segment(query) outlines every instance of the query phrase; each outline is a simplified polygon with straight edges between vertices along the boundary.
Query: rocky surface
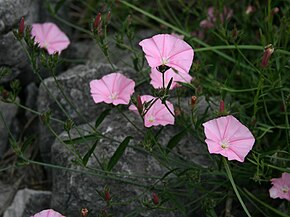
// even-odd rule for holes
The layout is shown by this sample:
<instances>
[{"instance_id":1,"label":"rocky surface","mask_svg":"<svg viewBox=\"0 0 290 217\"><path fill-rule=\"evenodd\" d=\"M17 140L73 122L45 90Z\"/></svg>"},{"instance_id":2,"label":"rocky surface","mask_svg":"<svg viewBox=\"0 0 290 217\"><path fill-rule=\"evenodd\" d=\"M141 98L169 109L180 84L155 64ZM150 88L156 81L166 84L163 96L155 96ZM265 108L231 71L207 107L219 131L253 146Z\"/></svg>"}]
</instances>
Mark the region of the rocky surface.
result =
<instances>
[{"instance_id":1,"label":"rocky surface","mask_svg":"<svg viewBox=\"0 0 290 217\"><path fill-rule=\"evenodd\" d=\"M1 159L7 148L8 141L9 135L9 131L7 128L8 127L10 130L11 124L12 124L18 109L16 105L8 103L3 103L5 102L0 101L0 113L1 111L0 122L0 159ZM5 122L3 121L1 115L4 118ZM6 128L5 124L8 126Z\"/></svg>"},{"instance_id":2,"label":"rocky surface","mask_svg":"<svg viewBox=\"0 0 290 217\"><path fill-rule=\"evenodd\" d=\"M3 217L29 217L40 211L44 209L48 209L50 204L49 204L51 197L51 192L45 191L40 191L28 189L23 189L18 191L12 203L5 212Z\"/></svg>"},{"instance_id":3,"label":"rocky surface","mask_svg":"<svg viewBox=\"0 0 290 217\"><path fill-rule=\"evenodd\" d=\"M30 64L26 55L20 44L16 39L12 31L13 29L17 28L19 22L22 16L25 16L25 25L31 24L38 20L39 2L41 1L31 0L1 0L0 3L0 66L6 66L12 68L12 73L4 77L0 82L3 83L11 80L23 73L26 73L22 77L23 83L28 82L32 79L32 75L30 71Z\"/></svg>"},{"instance_id":4,"label":"rocky surface","mask_svg":"<svg viewBox=\"0 0 290 217\"><path fill-rule=\"evenodd\" d=\"M106 203L97 194L96 189L103 193L105 185L109 186L113 202L124 202L124 205L116 205L111 208L107 208L108 212L113 214L113 216L125 216L125 214L136 212L136 216L180 216L173 212L167 212L163 213L159 211L149 210L139 203L144 199L150 199L152 192L143 188L142 185L156 187L153 183L157 180L151 177L161 177L168 171L161 167L157 161L147 153L139 150L143 135L139 132L121 115L112 110L110 114L99 127L99 131L113 139L113 141L105 138L100 139L94 153L98 160L93 155L88 162L87 167L92 169L87 174L83 168L75 164L76 158L68 149L74 147L78 149L83 157L93 142L77 144L68 146L56 139L52 147L52 163L67 168L62 170L53 170L53 190L51 207L57 210L63 210L63 214L69 216L74 217L78 217L78 212L82 207L87 207L94 216L106 207ZM134 137L130 142L124 154L113 170L122 177L122 180L115 180L110 174L106 175L100 172L101 165L105 166L120 143L114 140L121 141L127 136L132 136ZM142 129L143 125L141 118L129 111L123 113L138 126ZM88 124L79 127L79 131L88 133L91 129ZM76 130L72 130L70 134L72 138L81 136ZM60 135L61 140L68 140L68 134L65 132ZM150 179L140 178L132 178L131 175L147 176ZM134 181L135 185L126 182ZM127 202L134 197L133 202ZM80 172L72 172L72 170L77 170ZM141 195L144 190L145 194Z\"/></svg>"}]
</instances>

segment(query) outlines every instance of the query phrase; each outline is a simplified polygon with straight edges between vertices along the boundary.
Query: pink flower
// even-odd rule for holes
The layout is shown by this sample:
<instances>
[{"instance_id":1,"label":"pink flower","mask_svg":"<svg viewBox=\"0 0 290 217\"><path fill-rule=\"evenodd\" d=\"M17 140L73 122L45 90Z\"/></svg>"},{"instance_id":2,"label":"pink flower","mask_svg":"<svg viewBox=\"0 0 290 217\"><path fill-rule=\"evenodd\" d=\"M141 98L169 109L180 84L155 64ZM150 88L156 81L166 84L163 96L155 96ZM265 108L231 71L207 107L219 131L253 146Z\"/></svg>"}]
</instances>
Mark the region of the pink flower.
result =
<instances>
[{"instance_id":1,"label":"pink flower","mask_svg":"<svg viewBox=\"0 0 290 217\"><path fill-rule=\"evenodd\" d=\"M48 210L44 210L30 217L66 217L57 212L51 209L46 209Z\"/></svg>"},{"instance_id":2,"label":"pink flower","mask_svg":"<svg viewBox=\"0 0 290 217\"><path fill-rule=\"evenodd\" d=\"M166 88L171 78L173 78L173 81L170 87L170 89L172 89L176 87L178 87L179 84L176 82L182 82L187 83L191 82L192 78L188 73L181 73L183 72L178 73L171 69L169 69L164 74L164 78L165 88ZM163 81L162 74L155 68L153 68L152 67L150 76L151 80L150 84L155 88L162 88L163 86Z\"/></svg>"},{"instance_id":3,"label":"pink flower","mask_svg":"<svg viewBox=\"0 0 290 217\"><path fill-rule=\"evenodd\" d=\"M209 121L203 124L206 137L205 141L207 144L209 152L212 153L220 154L228 158L228 160L235 160L243 162L245 157L253 147L255 139L249 129L239 122L236 118L231 115L218 118Z\"/></svg>"},{"instance_id":4,"label":"pink flower","mask_svg":"<svg viewBox=\"0 0 290 217\"><path fill-rule=\"evenodd\" d=\"M114 73L113 73L103 76L101 79L97 80L92 80L90 83L90 91L92 96L95 103L105 102L106 103L112 103L113 105L124 104L128 104L130 100L130 96L134 93L135 82L131 79L130 79L118 72Z\"/></svg>"},{"instance_id":5,"label":"pink flower","mask_svg":"<svg viewBox=\"0 0 290 217\"><path fill-rule=\"evenodd\" d=\"M144 95L140 97L143 105L143 108L145 103L150 103L147 108L147 109L150 108L146 112L146 107L144 112L145 113L144 118L144 123L145 127L157 126L160 125L164 126L169 124L172 125L174 124L174 117L168 110L164 104L162 104L161 100L149 95ZM174 113L174 109L173 106L170 102L166 101L166 103L171 112ZM131 105L128 109L136 112L138 110L137 109L135 105Z\"/></svg>"},{"instance_id":6,"label":"pink flower","mask_svg":"<svg viewBox=\"0 0 290 217\"><path fill-rule=\"evenodd\" d=\"M45 48L48 52L50 55L56 53L60 54L62 50L66 49L70 43L70 41L66 35L53 23L45 23L41 24L33 24L32 27L31 33L32 37L35 37L35 42L38 43L41 48Z\"/></svg>"},{"instance_id":7,"label":"pink flower","mask_svg":"<svg viewBox=\"0 0 290 217\"><path fill-rule=\"evenodd\" d=\"M194 52L191 46L182 40L176 37L169 34L159 34L150 38L142 40L139 44L142 48L144 52L149 65L152 69L161 66L165 66L173 68L179 72L188 73L190 69L194 56Z\"/></svg>"},{"instance_id":8,"label":"pink flower","mask_svg":"<svg viewBox=\"0 0 290 217\"><path fill-rule=\"evenodd\" d=\"M271 179L271 184L273 185L271 189L269 190L270 196L270 197L275 199L276 198L285 199L289 201L290 201L290 174L285 172L284 172L281 177L282 178L275 178Z\"/></svg>"},{"instance_id":9,"label":"pink flower","mask_svg":"<svg viewBox=\"0 0 290 217\"><path fill-rule=\"evenodd\" d=\"M233 15L233 10L229 8L225 7L223 8L223 12L221 13L216 13L217 11L213 8L215 7L209 7L208 10L207 15L207 19L202 20L200 23L200 27L207 29L213 28L214 27L217 20L219 17L219 20L223 25L224 21L225 20L229 20Z\"/></svg>"}]
</instances>

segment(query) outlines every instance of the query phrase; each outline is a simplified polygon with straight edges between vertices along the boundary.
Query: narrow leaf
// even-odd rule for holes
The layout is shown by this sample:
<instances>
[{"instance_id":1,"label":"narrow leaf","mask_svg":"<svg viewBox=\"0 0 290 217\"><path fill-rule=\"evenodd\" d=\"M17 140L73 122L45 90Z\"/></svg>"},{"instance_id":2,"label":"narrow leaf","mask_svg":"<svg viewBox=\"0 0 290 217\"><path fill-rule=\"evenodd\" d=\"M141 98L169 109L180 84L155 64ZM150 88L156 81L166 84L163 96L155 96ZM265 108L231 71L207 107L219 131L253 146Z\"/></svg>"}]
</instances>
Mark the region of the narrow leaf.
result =
<instances>
[{"instance_id":1,"label":"narrow leaf","mask_svg":"<svg viewBox=\"0 0 290 217\"><path fill-rule=\"evenodd\" d=\"M109 113L111 110L112 109L107 109L105 110L100 114L95 123L95 128L96 128L102 123L105 118Z\"/></svg>"},{"instance_id":2,"label":"narrow leaf","mask_svg":"<svg viewBox=\"0 0 290 217\"><path fill-rule=\"evenodd\" d=\"M34 134L33 136L31 136L23 142L23 144L21 148L21 152L24 153L28 146L30 145L35 141L36 137Z\"/></svg>"},{"instance_id":3,"label":"narrow leaf","mask_svg":"<svg viewBox=\"0 0 290 217\"><path fill-rule=\"evenodd\" d=\"M127 137L122 141L117 149L113 155L108 163L107 170L110 171L113 169L113 168L117 163L123 154L126 148L129 143L129 142L132 138L133 137L129 136Z\"/></svg>"},{"instance_id":4,"label":"narrow leaf","mask_svg":"<svg viewBox=\"0 0 290 217\"><path fill-rule=\"evenodd\" d=\"M93 153L97 145L99 140L96 140L92 146L85 155L82 160L84 166L86 166L88 162L89 159Z\"/></svg>"},{"instance_id":5,"label":"narrow leaf","mask_svg":"<svg viewBox=\"0 0 290 217\"><path fill-rule=\"evenodd\" d=\"M61 7L62 7L66 0L59 0L55 6L54 9L54 13L56 14Z\"/></svg>"},{"instance_id":6,"label":"narrow leaf","mask_svg":"<svg viewBox=\"0 0 290 217\"><path fill-rule=\"evenodd\" d=\"M81 136L70 140L70 139L62 141L66 144L71 144L69 145L76 144L81 144L89 141L93 141L99 138L100 137L96 134L88 134L90 135Z\"/></svg>"},{"instance_id":7,"label":"narrow leaf","mask_svg":"<svg viewBox=\"0 0 290 217\"><path fill-rule=\"evenodd\" d=\"M187 132L187 128L184 128L184 129L172 137L169 141L167 145L167 147L166 152L169 153L181 140L186 133Z\"/></svg>"}]
</instances>

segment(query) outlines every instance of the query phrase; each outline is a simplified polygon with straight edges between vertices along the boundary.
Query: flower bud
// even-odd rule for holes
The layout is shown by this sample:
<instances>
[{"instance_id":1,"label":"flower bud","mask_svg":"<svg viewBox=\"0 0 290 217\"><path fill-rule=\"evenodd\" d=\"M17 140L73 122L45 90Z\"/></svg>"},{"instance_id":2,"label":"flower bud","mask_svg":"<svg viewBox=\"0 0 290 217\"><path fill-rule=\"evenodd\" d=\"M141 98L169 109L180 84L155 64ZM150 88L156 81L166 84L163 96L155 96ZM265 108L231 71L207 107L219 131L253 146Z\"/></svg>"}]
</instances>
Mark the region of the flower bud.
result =
<instances>
[{"instance_id":1,"label":"flower bud","mask_svg":"<svg viewBox=\"0 0 290 217\"><path fill-rule=\"evenodd\" d=\"M159 199L158 195L154 192L152 194L152 200L155 205L158 205L159 203Z\"/></svg>"},{"instance_id":2,"label":"flower bud","mask_svg":"<svg viewBox=\"0 0 290 217\"><path fill-rule=\"evenodd\" d=\"M106 202L109 202L111 200L111 196L109 190L105 190L104 198Z\"/></svg>"},{"instance_id":3,"label":"flower bud","mask_svg":"<svg viewBox=\"0 0 290 217\"><path fill-rule=\"evenodd\" d=\"M140 95L138 95L137 98L137 107L139 114L142 114L143 110L143 106L142 101Z\"/></svg>"},{"instance_id":4,"label":"flower bud","mask_svg":"<svg viewBox=\"0 0 290 217\"><path fill-rule=\"evenodd\" d=\"M106 20L107 24L110 22L111 17L111 13L112 12L108 11Z\"/></svg>"},{"instance_id":5,"label":"flower bud","mask_svg":"<svg viewBox=\"0 0 290 217\"><path fill-rule=\"evenodd\" d=\"M22 38L23 36L24 31L25 27L24 21L24 17L22 17L19 23L18 28L18 32L19 38Z\"/></svg>"},{"instance_id":6,"label":"flower bud","mask_svg":"<svg viewBox=\"0 0 290 217\"><path fill-rule=\"evenodd\" d=\"M81 213L81 217L87 217L88 215L88 209L86 208L82 208Z\"/></svg>"},{"instance_id":7,"label":"flower bud","mask_svg":"<svg viewBox=\"0 0 290 217\"><path fill-rule=\"evenodd\" d=\"M99 26L101 22L101 13L97 13L99 14L97 15L93 24L93 28L95 29L99 29Z\"/></svg>"},{"instance_id":8,"label":"flower bud","mask_svg":"<svg viewBox=\"0 0 290 217\"><path fill-rule=\"evenodd\" d=\"M265 68L266 67L268 66L268 63L271 56L274 51L274 49L272 45L273 44L270 44L266 46L264 52L262 60L261 67Z\"/></svg>"},{"instance_id":9,"label":"flower bud","mask_svg":"<svg viewBox=\"0 0 290 217\"><path fill-rule=\"evenodd\" d=\"M192 108L194 108L197 101L197 97L196 96L192 96L191 98L191 102L190 103Z\"/></svg>"},{"instance_id":10,"label":"flower bud","mask_svg":"<svg viewBox=\"0 0 290 217\"><path fill-rule=\"evenodd\" d=\"M221 99L219 109L220 113L224 113L225 109L224 101L222 100Z\"/></svg>"},{"instance_id":11,"label":"flower bud","mask_svg":"<svg viewBox=\"0 0 290 217\"><path fill-rule=\"evenodd\" d=\"M245 10L246 15L249 15L255 12L256 10L256 8L254 6L250 5L248 5L246 11Z\"/></svg>"}]
</instances>

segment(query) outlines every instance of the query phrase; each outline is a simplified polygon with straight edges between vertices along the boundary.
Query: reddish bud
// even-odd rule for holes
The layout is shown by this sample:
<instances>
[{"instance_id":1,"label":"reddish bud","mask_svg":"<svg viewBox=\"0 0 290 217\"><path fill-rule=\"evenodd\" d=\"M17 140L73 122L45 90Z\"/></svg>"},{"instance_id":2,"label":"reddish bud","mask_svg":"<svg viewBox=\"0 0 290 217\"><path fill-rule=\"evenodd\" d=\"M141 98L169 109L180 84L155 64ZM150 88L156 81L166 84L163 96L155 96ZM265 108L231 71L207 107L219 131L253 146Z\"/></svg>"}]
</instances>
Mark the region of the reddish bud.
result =
<instances>
[{"instance_id":1,"label":"reddish bud","mask_svg":"<svg viewBox=\"0 0 290 217\"><path fill-rule=\"evenodd\" d=\"M152 194L152 200L155 205L158 205L159 203L159 199L158 195L154 192Z\"/></svg>"},{"instance_id":2,"label":"reddish bud","mask_svg":"<svg viewBox=\"0 0 290 217\"><path fill-rule=\"evenodd\" d=\"M2 97L4 100L8 99L9 96L9 92L7 90L3 90L2 93Z\"/></svg>"},{"instance_id":3,"label":"reddish bud","mask_svg":"<svg viewBox=\"0 0 290 217\"><path fill-rule=\"evenodd\" d=\"M280 11L278 7L276 7L272 10L271 14L272 16L276 14Z\"/></svg>"},{"instance_id":4,"label":"reddish bud","mask_svg":"<svg viewBox=\"0 0 290 217\"><path fill-rule=\"evenodd\" d=\"M143 110L143 106L140 95L138 95L137 98L137 107L139 114L142 114Z\"/></svg>"},{"instance_id":5,"label":"reddish bud","mask_svg":"<svg viewBox=\"0 0 290 217\"><path fill-rule=\"evenodd\" d=\"M25 26L24 23L24 17L22 17L19 23L18 28L18 32L19 36L21 36L22 38L24 31Z\"/></svg>"},{"instance_id":6,"label":"reddish bud","mask_svg":"<svg viewBox=\"0 0 290 217\"><path fill-rule=\"evenodd\" d=\"M98 15L96 17L93 25L94 29L99 29L100 27L99 28L101 21L101 13L98 13Z\"/></svg>"},{"instance_id":7,"label":"reddish bud","mask_svg":"<svg viewBox=\"0 0 290 217\"><path fill-rule=\"evenodd\" d=\"M190 103L192 108L194 108L197 101L197 97L196 96L192 96L191 98L191 102Z\"/></svg>"},{"instance_id":8,"label":"reddish bud","mask_svg":"<svg viewBox=\"0 0 290 217\"><path fill-rule=\"evenodd\" d=\"M109 202L111 200L111 196L109 191L107 190L105 190L105 194L104 197L106 202Z\"/></svg>"},{"instance_id":9,"label":"reddish bud","mask_svg":"<svg viewBox=\"0 0 290 217\"><path fill-rule=\"evenodd\" d=\"M81 213L81 217L87 217L88 215L88 209L86 208L82 208Z\"/></svg>"},{"instance_id":10,"label":"reddish bud","mask_svg":"<svg viewBox=\"0 0 290 217\"><path fill-rule=\"evenodd\" d=\"M224 113L225 109L224 101L222 100L221 99L219 109L220 113Z\"/></svg>"},{"instance_id":11,"label":"reddish bud","mask_svg":"<svg viewBox=\"0 0 290 217\"><path fill-rule=\"evenodd\" d=\"M266 67L268 66L268 63L271 56L274 51L274 49L272 45L273 44L270 44L266 46L264 52L262 60L261 67L265 68Z\"/></svg>"},{"instance_id":12,"label":"reddish bud","mask_svg":"<svg viewBox=\"0 0 290 217\"><path fill-rule=\"evenodd\" d=\"M109 23L111 18L111 12L109 10L107 16L106 22L107 20L107 23Z\"/></svg>"}]
</instances>

